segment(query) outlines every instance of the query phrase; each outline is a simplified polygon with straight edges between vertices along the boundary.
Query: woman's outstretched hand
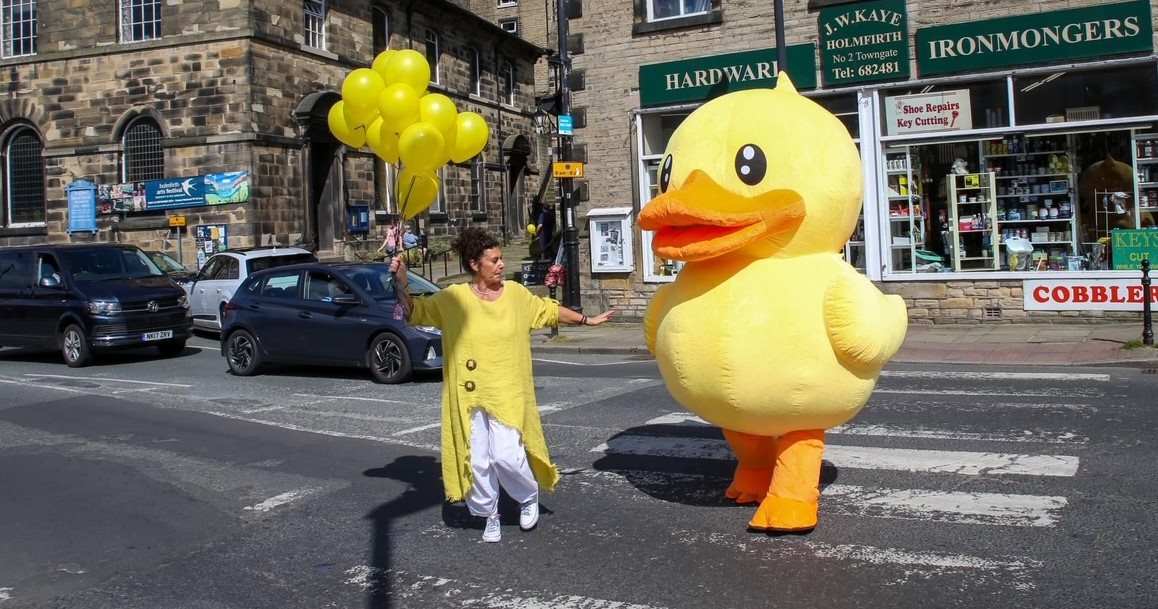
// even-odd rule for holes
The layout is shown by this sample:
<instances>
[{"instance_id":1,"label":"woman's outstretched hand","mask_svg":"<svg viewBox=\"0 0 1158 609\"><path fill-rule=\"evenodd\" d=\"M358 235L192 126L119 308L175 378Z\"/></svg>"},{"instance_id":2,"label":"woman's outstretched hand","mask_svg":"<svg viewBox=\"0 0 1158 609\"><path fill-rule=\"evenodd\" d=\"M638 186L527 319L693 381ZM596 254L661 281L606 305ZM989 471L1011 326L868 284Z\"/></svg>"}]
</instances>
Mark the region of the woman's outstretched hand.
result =
<instances>
[{"instance_id":1,"label":"woman's outstretched hand","mask_svg":"<svg viewBox=\"0 0 1158 609\"><path fill-rule=\"evenodd\" d=\"M615 309L610 309L600 314L589 318L587 318L586 325L591 326L597 326L609 321L615 312Z\"/></svg>"}]
</instances>

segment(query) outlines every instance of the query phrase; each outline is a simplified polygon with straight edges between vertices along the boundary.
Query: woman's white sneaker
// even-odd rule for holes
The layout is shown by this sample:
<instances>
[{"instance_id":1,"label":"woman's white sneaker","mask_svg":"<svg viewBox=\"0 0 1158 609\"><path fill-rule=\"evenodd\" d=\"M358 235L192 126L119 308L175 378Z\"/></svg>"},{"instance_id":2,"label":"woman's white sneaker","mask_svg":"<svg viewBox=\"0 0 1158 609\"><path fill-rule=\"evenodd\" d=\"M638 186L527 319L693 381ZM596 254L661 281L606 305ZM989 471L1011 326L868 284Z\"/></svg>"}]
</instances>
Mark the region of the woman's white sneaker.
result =
<instances>
[{"instance_id":1,"label":"woman's white sneaker","mask_svg":"<svg viewBox=\"0 0 1158 609\"><path fill-rule=\"evenodd\" d=\"M539 505L536 498L522 505L520 515L520 528L525 531L532 530L537 524L539 517Z\"/></svg>"},{"instance_id":2,"label":"woman's white sneaker","mask_svg":"<svg viewBox=\"0 0 1158 609\"><path fill-rule=\"evenodd\" d=\"M486 524L482 538L483 542L497 542L501 541L501 524L499 515L496 513L486 518Z\"/></svg>"}]
</instances>

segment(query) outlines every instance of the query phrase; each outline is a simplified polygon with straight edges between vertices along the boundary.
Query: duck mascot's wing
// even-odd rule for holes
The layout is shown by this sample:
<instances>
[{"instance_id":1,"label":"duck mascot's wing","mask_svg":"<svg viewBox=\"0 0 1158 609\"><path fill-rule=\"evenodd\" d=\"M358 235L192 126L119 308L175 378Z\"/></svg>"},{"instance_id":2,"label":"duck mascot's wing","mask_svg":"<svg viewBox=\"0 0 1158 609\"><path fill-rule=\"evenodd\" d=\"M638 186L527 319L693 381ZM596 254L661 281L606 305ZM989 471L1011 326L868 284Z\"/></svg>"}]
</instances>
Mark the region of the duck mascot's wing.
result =
<instances>
[{"instance_id":1,"label":"duck mascot's wing","mask_svg":"<svg viewBox=\"0 0 1158 609\"><path fill-rule=\"evenodd\" d=\"M830 341L838 356L845 364L857 369L878 372L899 349L904 340L907 329L907 312L904 302L899 296L882 294L870 281L850 268L830 284L826 291L824 306L825 323Z\"/></svg>"},{"instance_id":2,"label":"duck mascot's wing","mask_svg":"<svg viewBox=\"0 0 1158 609\"><path fill-rule=\"evenodd\" d=\"M644 319L644 330L647 348L653 354L655 354L657 333L660 324L663 318L668 312L668 298L671 285L669 284L660 287L655 293L646 311Z\"/></svg>"}]
</instances>

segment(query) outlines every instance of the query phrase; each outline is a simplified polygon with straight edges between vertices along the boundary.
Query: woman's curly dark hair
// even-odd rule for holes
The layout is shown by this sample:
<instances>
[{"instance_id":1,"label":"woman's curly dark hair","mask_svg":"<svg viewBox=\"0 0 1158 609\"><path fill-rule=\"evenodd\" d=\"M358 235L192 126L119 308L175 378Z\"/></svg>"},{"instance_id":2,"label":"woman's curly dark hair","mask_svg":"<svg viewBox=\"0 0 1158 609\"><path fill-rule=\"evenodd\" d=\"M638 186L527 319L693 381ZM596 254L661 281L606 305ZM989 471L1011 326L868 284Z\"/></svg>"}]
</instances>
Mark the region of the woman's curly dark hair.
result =
<instances>
[{"instance_id":1,"label":"woman's curly dark hair","mask_svg":"<svg viewBox=\"0 0 1158 609\"><path fill-rule=\"evenodd\" d=\"M469 263L479 261L485 251L492 248L499 247L500 243L497 239L483 229L472 227L462 230L451 245L459 256L463 270L467 272L474 272Z\"/></svg>"}]
</instances>

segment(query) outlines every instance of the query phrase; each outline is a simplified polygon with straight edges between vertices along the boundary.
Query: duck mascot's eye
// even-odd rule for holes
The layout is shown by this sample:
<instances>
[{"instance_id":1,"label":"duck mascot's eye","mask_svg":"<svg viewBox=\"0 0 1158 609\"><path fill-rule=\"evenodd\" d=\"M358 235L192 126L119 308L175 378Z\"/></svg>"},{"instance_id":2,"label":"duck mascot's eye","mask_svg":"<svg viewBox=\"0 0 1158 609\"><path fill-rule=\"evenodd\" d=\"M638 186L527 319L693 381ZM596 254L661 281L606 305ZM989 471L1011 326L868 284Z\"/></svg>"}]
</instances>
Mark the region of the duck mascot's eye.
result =
<instances>
[{"instance_id":1,"label":"duck mascot's eye","mask_svg":"<svg viewBox=\"0 0 1158 609\"><path fill-rule=\"evenodd\" d=\"M748 185L753 186L761 182L765 176L767 168L767 161L764 153L757 145L749 144L740 148L735 157L735 168L737 175L741 181Z\"/></svg>"},{"instance_id":2,"label":"duck mascot's eye","mask_svg":"<svg viewBox=\"0 0 1158 609\"><path fill-rule=\"evenodd\" d=\"M666 192L670 185L673 160L672 156L668 155L664 159L660 169L659 181L660 188L660 192Z\"/></svg>"}]
</instances>

